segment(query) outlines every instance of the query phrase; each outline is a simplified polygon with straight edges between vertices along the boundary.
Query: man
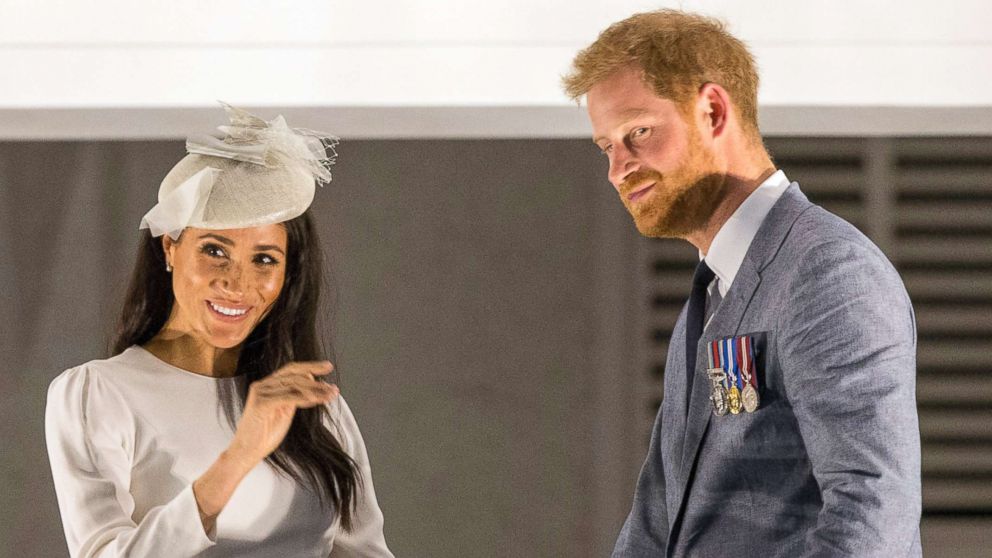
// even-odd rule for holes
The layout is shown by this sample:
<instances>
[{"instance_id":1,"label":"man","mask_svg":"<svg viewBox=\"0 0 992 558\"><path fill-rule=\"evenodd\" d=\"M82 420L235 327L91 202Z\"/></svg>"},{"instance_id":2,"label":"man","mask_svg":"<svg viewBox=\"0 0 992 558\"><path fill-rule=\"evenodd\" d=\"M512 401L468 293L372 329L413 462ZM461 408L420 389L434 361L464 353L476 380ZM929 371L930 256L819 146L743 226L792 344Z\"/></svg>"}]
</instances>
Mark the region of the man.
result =
<instances>
[{"instance_id":1,"label":"man","mask_svg":"<svg viewBox=\"0 0 992 558\"><path fill-rule=\"evenodd\" d=\"M629 514L615 545L614 557L921 556L919 523L921 508L919 427L915 404L915 325L911 304L897 272L880 251L851 225L813 204L774 165L762 143L757 124L757 73L749 50L714 20L677 11L665 10L635 15L606 29L593 44L578 54L564 84L575 100L585 95L596 143L609 159L609 178L642 235L686 239L701 252L692 294L674 329L667 360L663 400Z\"/></svg>"}]
</instances>

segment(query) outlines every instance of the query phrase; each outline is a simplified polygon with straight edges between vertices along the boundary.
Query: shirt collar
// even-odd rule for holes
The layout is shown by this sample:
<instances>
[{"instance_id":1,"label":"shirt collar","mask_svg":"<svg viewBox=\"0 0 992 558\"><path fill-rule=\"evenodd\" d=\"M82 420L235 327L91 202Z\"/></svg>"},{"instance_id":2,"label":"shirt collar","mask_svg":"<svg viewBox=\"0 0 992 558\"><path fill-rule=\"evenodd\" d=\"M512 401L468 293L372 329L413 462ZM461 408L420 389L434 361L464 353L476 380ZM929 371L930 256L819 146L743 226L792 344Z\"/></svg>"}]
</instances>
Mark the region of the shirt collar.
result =
<instances>
[{"instance_id":1,"label":"shirt collar","mask_svg":"<svg viewBox=\"0 0 992 558\"><path fill-rule=\"evenodd\" d=\"M745 256L760 226L773 206L789 186L790 182L782 170L777 170L746 198L716 234L705 257L700 252L700 259L704 259L716 276L721 297L726 296L739 270Z\"/></svg>"}]
</instances>

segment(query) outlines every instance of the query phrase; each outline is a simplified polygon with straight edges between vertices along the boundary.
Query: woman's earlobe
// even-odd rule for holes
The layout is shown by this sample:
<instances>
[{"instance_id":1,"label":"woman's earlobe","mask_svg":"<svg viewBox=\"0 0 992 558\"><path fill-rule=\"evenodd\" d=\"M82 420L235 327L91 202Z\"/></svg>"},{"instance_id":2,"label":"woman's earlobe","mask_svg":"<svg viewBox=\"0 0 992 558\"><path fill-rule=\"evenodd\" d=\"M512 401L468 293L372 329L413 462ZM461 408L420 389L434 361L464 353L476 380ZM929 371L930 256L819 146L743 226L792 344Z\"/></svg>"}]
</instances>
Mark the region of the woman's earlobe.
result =
<instances>
[{"instance_id":1,"label":"woman's earlobe","mask_svg":"<svg viewBox=\"0 0 992 558\"><path fill-rule=\"evenodd\" d=\"M165 267L167 272L171 273L173 269L170 261L172 256L171 249L175 243L173 239L167 235L163 235L162 240L163 256L165 260Z\"/></svg>"}]
</instances>

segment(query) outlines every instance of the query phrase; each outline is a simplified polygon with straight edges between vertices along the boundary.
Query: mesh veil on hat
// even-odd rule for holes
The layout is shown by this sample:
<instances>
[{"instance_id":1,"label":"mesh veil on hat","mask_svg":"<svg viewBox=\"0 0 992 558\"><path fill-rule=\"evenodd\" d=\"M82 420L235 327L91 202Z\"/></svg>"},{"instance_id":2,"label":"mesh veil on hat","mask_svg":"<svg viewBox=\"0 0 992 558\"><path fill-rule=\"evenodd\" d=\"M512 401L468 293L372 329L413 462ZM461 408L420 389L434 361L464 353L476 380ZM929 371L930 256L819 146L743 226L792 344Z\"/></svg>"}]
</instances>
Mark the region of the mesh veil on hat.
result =
<instances>
[{"instance_id":1,"label":"mesh veil on hat","mask_svg":"<svg viewBox=\"0 0 992 558\"><path fill-rule=\"evenodd\" d=\"M225 229L252 227L287 221L304 213L312 202L316 183L324 184L332 179L329 168L334 162L337 138L315 131L289 127L281 115L267 122L245 111L224 104L231 123L217 128L226 134L223 140L208 136L189 138L186 143L188 155L178 162L162 181L158 195L158 203L141 220L140 229L148 228L154 237L166 234L177 240L184 228Z\"/></svg>"}]
</instances>

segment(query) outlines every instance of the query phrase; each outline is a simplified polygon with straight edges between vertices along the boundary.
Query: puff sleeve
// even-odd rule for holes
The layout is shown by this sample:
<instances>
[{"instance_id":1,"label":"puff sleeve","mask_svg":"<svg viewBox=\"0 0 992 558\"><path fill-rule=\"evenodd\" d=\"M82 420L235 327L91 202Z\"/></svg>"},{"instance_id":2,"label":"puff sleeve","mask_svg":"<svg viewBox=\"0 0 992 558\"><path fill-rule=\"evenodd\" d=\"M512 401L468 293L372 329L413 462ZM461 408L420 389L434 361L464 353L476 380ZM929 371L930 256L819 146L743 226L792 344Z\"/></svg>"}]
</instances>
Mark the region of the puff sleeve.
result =
<instances>
[{"instance_id":1,"label":"puff sleeve","mask_svg":"<svg viewBox=\"0 0 992 558\"><path fill-rule=\"evenodd\" d=\"M45 422L46 442L59 506L70 555L74 557L130 557L193 556L216 543L203 529L191 485L187 486L170 501L147 512L138 523L131 518L135 505L129 490L134 447L134 420L117 391L84 365L64 372L51 383L48 392Z\"/></svg>"},{"instance_id":2,"label":"puff sleeve","mask_svg":"<svg viewBox=\"0 0 992 558\"><path fill-rule=\"evenodd\" d=\"M334 540L330 558L392 558L393 556L386 544L383 533L384 517L378 505L373 486L367 450L353 414L344 399L339 396L330 406L330 414L333 423L332 430L337 436L345 452L355 460L361 480L357 495L357 503L353 520L353 528L351 532L340 531Z\"/></svg>"}]
</instances>

